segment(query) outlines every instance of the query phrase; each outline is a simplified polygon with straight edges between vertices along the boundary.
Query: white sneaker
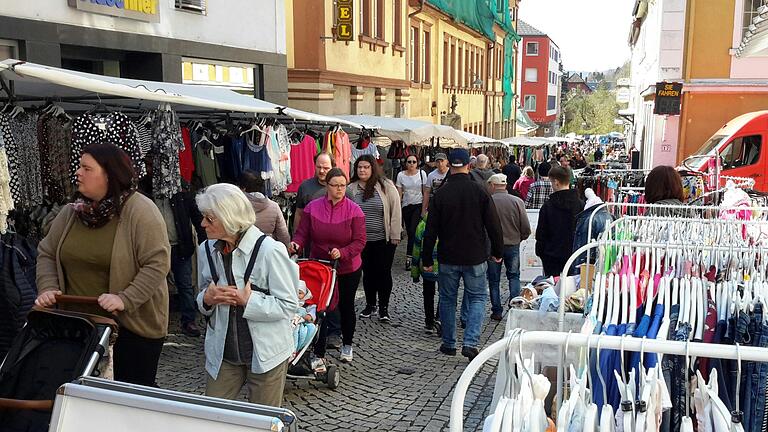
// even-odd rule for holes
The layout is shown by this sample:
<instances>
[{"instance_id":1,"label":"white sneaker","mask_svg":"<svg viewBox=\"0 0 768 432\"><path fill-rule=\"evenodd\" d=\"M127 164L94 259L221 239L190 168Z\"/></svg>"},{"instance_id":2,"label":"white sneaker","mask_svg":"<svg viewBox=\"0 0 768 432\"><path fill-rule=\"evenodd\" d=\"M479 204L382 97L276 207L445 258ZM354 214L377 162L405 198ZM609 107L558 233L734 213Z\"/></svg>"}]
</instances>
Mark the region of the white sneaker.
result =
<instances>
[{"instance_id":1,"label":"white sneaker","mask_svg":"<svg viewBox=\"0 0 768 432\"><path fill-rule=\"evenodd\" d=\"M347 363L351 363L353 359L353 349L352 345L343 345L341 349L340 360L343 362Z\"/></svg>"}]
</instances>

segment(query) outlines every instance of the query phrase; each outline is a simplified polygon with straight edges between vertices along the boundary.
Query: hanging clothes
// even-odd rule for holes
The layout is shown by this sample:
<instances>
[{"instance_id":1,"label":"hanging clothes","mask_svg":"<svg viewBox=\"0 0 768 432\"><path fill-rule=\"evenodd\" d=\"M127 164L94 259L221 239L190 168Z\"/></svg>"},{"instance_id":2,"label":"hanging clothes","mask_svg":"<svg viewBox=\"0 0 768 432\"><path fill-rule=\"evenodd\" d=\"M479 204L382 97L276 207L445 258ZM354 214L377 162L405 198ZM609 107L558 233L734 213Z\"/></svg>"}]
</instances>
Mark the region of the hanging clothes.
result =
<instances>
[{"instance_id":1,"label":"hanging clothes","mask_svg":"<svg viewBox=\"0 0 768 432\"><path fill-rule=\"evenodd\" d=\"M8 226L7 219L9 214L14 208L14 203L10 188L10 176L8 163L8 159L5 146L5 140L2 134L0 134L0 234L5 234Z\"/></svg>"},{"instance_id":2,"label":"hanging clothes","mask_svg":"<svg viewBox=\"0 0 768 432\"><path fill-rule=\"evenodd\" d=\"M155 114L152 125L153 146L152 151L153 155L153 197L157 199L170 198L181 191L181 180L179 154L184 148L183 140L178 120L173 111L160 109Z\"/></svg>"},{"instance_id":3,"label":"hanging clothes","mask_svg":"<svg viewBox=\"0 0 768 432\"><path fill-rule=\"evenodd\" d=\"M350 170L351 146L348 134L340 128L335 134L335 143L333 155L337 166L350 178Z\"/></svg>"},{"instance_id":4,"label":"hanging clothes","mask_svg":"<svg viewBox=\"0 0 768 432\"><path fill-rule=\"evenodd\" d=\"M303 181L313 177L315 172L314 163L314 156L316 153L316 141L310 134L305 134L300 142L291 144L290 152L291 164L291 183L286 187L286 192L294 193L297 192L300 185Z\"/></svg>"},{"instance_id":5,"label":"hanging clothes","mask_svg":"<svg viewBox=\"0 0 768 432\"><path fill-rule=\"evenodd\" d=\"M0 113L0 137L3 141L8 161L9 183L9 190L14 203L20 202L22 195L21 186L19 181L18 166L20 161L19 156L19 152L16 145L16 141L11 131L10 124L10 116Z\"/></svg>"},{"instance_id":6,"label":"hanging clothes","mask_svg":"<svg viewBox=\"0 0 768 432\"><path fill-rule=\"evenodd\" d=\"M75 173L79 167L82 152L89 144L113 144L125 151L131 159L138 179L146 176L146 167L142 158L139 143L137 126L124 114L117 111L106 115L96 114L84 114L73 120L72 129L70 163L70 174L74 184L75 178Z\"/></svg>"},{"instance_id":7,"label":"hanging clothes","mask_svg":"<svg viewBox=\"0 0 768 432\"><path fill-rule=\"evenodd\" d=\"M218 183L219 173L219 169L214 152L214 145L206 138L202 140L202 135L198 136L193 134L197 138L194 150L194 154L195 174L200 182L200 187L205 187Z\"/></svg>"},{"instance_id":8,"label":"hanging clothes","mask_svg":"<svg viewBox=\"0 0 768 432\"><path fill-rule=\"evenodd\" d=\"M37 133L37 114L32 114L23 113L9 119L9 126L15 144L17 155L18 170L16 174L18 178L19 196L13 198L17 208L24 207L30 207L41 204L43 200L42 180L40 170L40 154Z\"/></svg>"},{"instance_id":9,"label":"hanging clothes","mask_svg":"<svg viewBox=\"0 0 768 432\"><path fill-rule=\"evenodd\" d=\"M184 147L179 153L180 169L180 175L187 183L191 183L195 167L193 157L193 151L189 127L182 127L181 130Z\"/></svg>"},{"instance_id":10,"label":"hanging clothes","mask_svg":"<svg viewBox=\"0 0 768 432\"><path fill-rule=\"evenodd\" d=\"M71 147L71 129L72 123L69 119L45 115L40 117L38 128L39 148L41 159L41 166L42 186L46 198L53 203L62 204L71 199L75 190L69 175Z\"/></svg>"}]
</instances>

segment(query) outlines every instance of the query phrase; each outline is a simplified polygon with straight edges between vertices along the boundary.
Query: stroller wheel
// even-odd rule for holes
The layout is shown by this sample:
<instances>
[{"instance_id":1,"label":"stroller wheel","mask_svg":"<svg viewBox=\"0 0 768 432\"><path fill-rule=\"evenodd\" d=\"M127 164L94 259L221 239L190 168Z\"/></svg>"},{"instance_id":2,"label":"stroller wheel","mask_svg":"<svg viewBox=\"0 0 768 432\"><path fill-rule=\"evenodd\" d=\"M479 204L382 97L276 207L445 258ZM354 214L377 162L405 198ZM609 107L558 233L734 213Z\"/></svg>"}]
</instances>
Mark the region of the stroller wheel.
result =
<instances>
[{"instance_id":1,"label":"stroller wheel","mask_svg":"<svg viewBox=\"0 0 768 432\"><path fill-rule=\"evenodd\" d=\"M330 389L336 389L340 383L340 374L337 365L329 365L327 372L326 383Z\"/></svg>"}]
</instances>

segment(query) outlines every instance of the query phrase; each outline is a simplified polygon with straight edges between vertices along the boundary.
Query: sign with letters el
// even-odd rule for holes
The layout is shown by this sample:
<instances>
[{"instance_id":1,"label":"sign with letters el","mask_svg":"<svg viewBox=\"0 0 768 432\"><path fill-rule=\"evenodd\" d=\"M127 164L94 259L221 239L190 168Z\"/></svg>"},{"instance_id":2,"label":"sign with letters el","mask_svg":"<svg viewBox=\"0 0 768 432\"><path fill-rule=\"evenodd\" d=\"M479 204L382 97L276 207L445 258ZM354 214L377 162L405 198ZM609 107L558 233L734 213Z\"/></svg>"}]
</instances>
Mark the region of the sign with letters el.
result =
<instances>
[{"instance_id":1,"label":"sign with letters el","mask_svg":"<svg viewBox=\"0 0 768 432\"><path fill-rule=\"evenodd\" d=\"M342 41L354 41L353 20L353 0L336 0L336 7L337 22L336 29L336 39Z\"/></svg>"},{"instance_id":2,"label":"sign with letters el","mask_svg":"<svg viewBox=\"0 0 768 432\"><path fill-rule=\"evenodd\" d=\"M113 16L142 21L155 23L160 21L160 0L67 0L70 6L81 11Z\"/></svg>"}]
</instances>

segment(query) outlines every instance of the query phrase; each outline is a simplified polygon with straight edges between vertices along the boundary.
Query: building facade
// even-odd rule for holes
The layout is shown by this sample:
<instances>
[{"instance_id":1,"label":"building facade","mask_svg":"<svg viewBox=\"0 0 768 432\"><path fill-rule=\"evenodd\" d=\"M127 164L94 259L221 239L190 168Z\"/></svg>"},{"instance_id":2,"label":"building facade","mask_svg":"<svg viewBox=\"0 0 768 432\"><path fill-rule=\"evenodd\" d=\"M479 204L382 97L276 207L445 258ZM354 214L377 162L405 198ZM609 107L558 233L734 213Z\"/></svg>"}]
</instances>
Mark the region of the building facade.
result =
<instances>
[{"instance_id":1,"label":"building facade","mask_svg":"<svg viewBox=\"0 0 768 432\"><path fill-rule=\"evenodd\" d=\"M476 28L458 22L438 1L376 0L357 0L346 2L318 2L314 0L286 0L288 53L288 74L289 104L296 108L328 115L359 114L409 118L450 125L458 129L499 138L514 135L514 111L509 119L503 119L503 86L507 32L497 23L483 23L493 30L493 39ZM502 14L516 17L517 1L499 1ZM351 38L345 35L350 28L339 24L351 25Z\"/></svg>"},{"instance_id":2,"label":"building facade","mask_svg":"<svg viewBox=\"0 0 768 432\"><path fill-rule=\"evenodd\" d=\"M567 92L576 91L580 91L588 94L593 92L592 88L589 86L582 76L578 73L573 73L565 80L565 85Z\"/></svg>"},{"instance_id":3,"label":"building facade","mask_svg":"<svg viewBox=\"0 0 768 432\"><path fill-rule=\"evenodd\" d=\"M561 105L562 78L561 53L557 44L543 32L522 21L518 21L518 31L522 39L520 53L520 97L522 107L538 126L537 136L556 136L559 132L559 116Z\"/></svg>"},{"instance_id":4,"label":"building facade","mask_svg":"<svg viewBox=\"0 0 768 432\"><path fill-rule=\"evenodd\" d=\"M262 1L256 9L249 0L229 0L225 7L218 2L207 4L206 0L177 0L173 1L139 0L104 1L98 0L42 0L31 2L0 2L0 58L15 58L36 63L87 72L129 78L193 84L221 85L279 104L287 104L285 22L284 0Z\"/></svg>"},{"instance_id":5,"label":"building facade","mask_svg":"<svg viewBox=\"0 0 768 432\"><path fill-rule=\"evenodd\" d=\"M630 30L629 42L632 49L632 76L629 113L634 115L632 143L641 153L642 165L647 168L663 164L675 165L697 150L726 122L743 113L768 108L768 56L737 57L737 53L744 34L758 12L760 0L726 0L718 2L705 2L693 0L662 0L653 2L638 0L633 11L634 21ZM654 115L655 84L662 81L683 83L683 89L680 115Z\"/></svg>"}]
</instances>

